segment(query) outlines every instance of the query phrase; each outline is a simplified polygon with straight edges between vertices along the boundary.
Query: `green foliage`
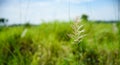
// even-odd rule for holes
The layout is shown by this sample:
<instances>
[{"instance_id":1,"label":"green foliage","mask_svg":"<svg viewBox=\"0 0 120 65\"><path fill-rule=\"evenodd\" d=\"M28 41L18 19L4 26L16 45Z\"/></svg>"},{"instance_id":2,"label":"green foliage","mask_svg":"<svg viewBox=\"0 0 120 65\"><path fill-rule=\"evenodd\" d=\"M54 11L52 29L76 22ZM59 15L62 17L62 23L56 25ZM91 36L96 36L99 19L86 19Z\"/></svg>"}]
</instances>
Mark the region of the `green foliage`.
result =
<instances>
[{"instance_id":1,"label":"green foliage","mask_svg":"<svg viewBox=\"0 0 120 65\"><path fill-rule=\"evenodd\" d=\"M23 25L27 28L30 28L31 26L31 24L30 23L26 23Z\"/></svg>"},{"instance_id":2,"label":"green foliage","mask_svg":"<svg viewBox=\"0 0 120 65\"><path fill-rule=\"evenodd\" d=\"M112 23L99 23L85 22L81 22L82 25L84 25L85 34L87 34L82 40L79 45L80 46L72 44L71 45L72 39L67 35L70 34L71 34L73 30L72 31L71 25L74 22L62 22L54 21L56 22L48 23L43 23L37 26L33 26L29 27L24 37L21 37L21 35L24 30L24 26L16 26L12 27L4 28L0 31L0 65L120 65L120 56L119 49L120 51L119 44L119 31L114 31L114 27ZM117 22L117 29L120 30L119 25ZM76 60L77 58L77 62Z\"/></svg>"},{"instance_id":3,"label":"green foliage","mask_svg":"<svg viewBox=\"0 0 120 65\"><path fill-rule=\"evenodd\" d=\"M8 20L4 18L0 18L0 23L4 23L9 21Z\"/></svg>"},{"instance_id":4,"label":"green foliage","mask_svg":"<svg viewBox=\"0 0 120 65\"><path fill-rule=\"evenodd\" d=\"M84 13L81 17L82 21L84 22L88 21L88 16L85 14Z\"/></svg>"},{"instance_id":5,"label":"green foliage","mask_svg":"<svg viewBox=\"0 0 120 65\"><path fill-rule=\"evenodd\" d=\"M0 18L0 27L2 25L6 25L6 24L8 21L8 19L2 18Z\"/></svg>"}]
</instances>

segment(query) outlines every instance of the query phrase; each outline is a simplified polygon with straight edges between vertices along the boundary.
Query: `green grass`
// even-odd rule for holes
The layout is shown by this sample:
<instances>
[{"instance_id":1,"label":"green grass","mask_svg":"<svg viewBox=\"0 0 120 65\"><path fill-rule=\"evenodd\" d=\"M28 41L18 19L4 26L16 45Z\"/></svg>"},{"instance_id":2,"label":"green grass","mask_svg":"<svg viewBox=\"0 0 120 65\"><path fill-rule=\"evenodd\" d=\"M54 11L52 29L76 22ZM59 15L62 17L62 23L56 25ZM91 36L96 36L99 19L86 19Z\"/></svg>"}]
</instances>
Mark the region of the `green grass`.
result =
<instances>
[{"instance_id":1,"label":"green grass","mask_svg":"<svg viewBox=\"0 0 120 65\"><path fill-rule=\"evenodd\" d=\"M56 21L48 23L43 23L37 26L31 26L27 27L28 30L26 34L22 39L21 36L21 35L24 30L25 27L23 26L7 27L0 29L0 65L120 65L120 52L119 54L120 46L120 24L116 22L118 31L115 31L114 28L113 23L97 23L87 22L83 22L80 24L84 25L85 33L87 36L83 38L83 39L78 50L73 47L74 46L72 39L67 35L72 33L72 31L71 24L72 26L73 22L61 22ZM78 58L76 62L76 58L74 58L78 55L74 54L79 50L80 50L80 55L79 60Z\"/></svg>"}]
</instances>

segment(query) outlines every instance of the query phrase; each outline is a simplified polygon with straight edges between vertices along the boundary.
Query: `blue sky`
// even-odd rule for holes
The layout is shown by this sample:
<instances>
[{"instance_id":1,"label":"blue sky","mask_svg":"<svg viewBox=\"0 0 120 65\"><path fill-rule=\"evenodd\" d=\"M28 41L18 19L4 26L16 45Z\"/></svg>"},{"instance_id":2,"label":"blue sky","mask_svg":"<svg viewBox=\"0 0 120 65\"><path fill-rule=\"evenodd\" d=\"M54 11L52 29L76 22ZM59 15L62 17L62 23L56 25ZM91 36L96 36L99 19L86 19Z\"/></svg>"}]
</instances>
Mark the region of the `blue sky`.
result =
<instances>
[{"instance_id":1,"label":"blue sky","mask_svg":"<svg viewBox=\"0 0 120 65\"><path fill-rule=\"evenodd\" d=\"M90 20L116 20L118 19L117 0L0 0L0 17L9 19L9 23L11 24L18 23L27 23L25 22L30 21L30 23L36 24L41 23L41 19L42 20L48 21L57 19L60 20L66 20L73 19L78 16L81 16L82 14L86 14L88 15ZM69 5L70 3L70 7Z\"/></svg>"}]
</instances>

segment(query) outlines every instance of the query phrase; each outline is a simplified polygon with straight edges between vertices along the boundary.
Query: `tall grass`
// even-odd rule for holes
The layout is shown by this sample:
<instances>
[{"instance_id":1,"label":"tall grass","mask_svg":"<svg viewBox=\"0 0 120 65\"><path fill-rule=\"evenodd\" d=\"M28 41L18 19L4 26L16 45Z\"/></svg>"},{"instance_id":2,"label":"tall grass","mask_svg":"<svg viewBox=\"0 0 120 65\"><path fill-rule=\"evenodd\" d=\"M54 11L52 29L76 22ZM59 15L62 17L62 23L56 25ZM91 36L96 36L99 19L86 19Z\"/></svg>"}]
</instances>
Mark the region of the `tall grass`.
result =
<instances>
[{"instance_id":1,"label":"tall grass","mask_svg":"<svg viewBox=\"0 0 120 65\"><path fill-rule=\"evenodd\" d=\"M107 23L102 23L84 22L80 22L80 24L79 24L76 22L62 22L54 21L56 22L47 23L43 23L37 26L30 26L27 30L26 34L22 37L21 36L21 35L24 30L24 26L18 26L12 27L2 28L0 32L0 65L119 65L120 63L120 52L119 54L120 46L120 25L119 23L115 23L117 24L116 26L118 30L117 34L114 30L113 25L112 23L106 24ZM73 33L72 38L68 36L68 34L72 34ZM84 36L84 34L88 34L83 38L81 37ZM74 23L73 30L71 27ZM83 30L84 28L85 32ZM83 27L81 26L84 25ZM73 44L71 43L74 42Z\"/></svg>"}]
</instances>

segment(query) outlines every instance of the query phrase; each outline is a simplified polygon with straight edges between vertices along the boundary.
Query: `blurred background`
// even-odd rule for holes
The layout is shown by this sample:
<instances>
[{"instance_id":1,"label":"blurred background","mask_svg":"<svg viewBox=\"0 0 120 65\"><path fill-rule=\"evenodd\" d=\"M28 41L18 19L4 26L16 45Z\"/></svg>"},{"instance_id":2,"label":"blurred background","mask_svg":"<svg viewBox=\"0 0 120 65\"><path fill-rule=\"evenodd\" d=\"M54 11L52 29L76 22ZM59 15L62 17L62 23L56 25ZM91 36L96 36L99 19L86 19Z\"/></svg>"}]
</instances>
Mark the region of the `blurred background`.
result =
<instances>
[{"instance_id":1,"label":"blurred background","mask_svg":"<svg viewBox=\"0 0 120 65\"><path fill-rule=\"evenodd\" d=\"M90 20L102 20L111 21L115 21L119 19L119 9L118 5L119 3L118 1L120 0L0 0L0 18L4 18L9 19L9 20L8 24L23 23L25 23L29 21L29 23L36 24L37 24L41 23L41 20L49 21L58 20L63 20L67 21L71 19L73 19L78 16L81 16L82 14L86 14L88 15Z\"/></svg>"}]
</instances>

